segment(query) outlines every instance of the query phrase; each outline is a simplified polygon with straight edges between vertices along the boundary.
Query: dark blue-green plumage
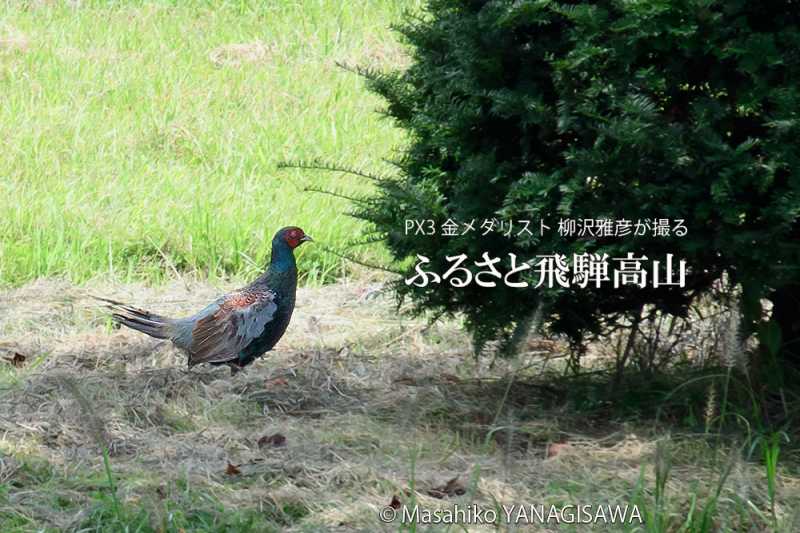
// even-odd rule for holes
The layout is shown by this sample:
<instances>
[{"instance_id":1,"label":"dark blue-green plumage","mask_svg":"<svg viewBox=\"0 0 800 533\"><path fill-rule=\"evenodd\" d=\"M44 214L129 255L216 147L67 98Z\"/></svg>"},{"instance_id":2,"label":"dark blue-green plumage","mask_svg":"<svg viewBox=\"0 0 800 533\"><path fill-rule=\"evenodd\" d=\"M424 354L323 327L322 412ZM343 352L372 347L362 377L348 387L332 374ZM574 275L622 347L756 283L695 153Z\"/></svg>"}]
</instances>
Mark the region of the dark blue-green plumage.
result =
<instances>
[{"instance_id":1,"label":"dark blue-green plumage","mask_svg":"<svg viewBox=\"0 0 800 533\"><path fill-rule=\"evenodd\" d=\"M286 227L277 232L272 240L272 254L268 269L252 283L240 289L224 295L196 314L185 318L173 319L158 315L117 302L108 300L113 311L112 317L116 322L154 337L168 339L188 353L188 366L201 363L226 364L235 369L246 366L274 347L286 331L294 309L297 283L297 269L293 250L302 243L311 240L299 227Z\"/></svg>"}]
</instances>

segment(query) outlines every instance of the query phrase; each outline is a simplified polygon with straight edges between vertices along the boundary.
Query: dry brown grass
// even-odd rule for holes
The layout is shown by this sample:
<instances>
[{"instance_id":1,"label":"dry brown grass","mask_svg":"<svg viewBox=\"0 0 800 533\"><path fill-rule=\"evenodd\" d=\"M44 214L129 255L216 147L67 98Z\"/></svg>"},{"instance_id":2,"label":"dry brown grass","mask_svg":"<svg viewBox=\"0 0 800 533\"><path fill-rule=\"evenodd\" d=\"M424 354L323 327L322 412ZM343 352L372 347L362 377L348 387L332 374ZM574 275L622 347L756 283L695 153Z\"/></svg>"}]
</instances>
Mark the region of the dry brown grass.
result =
<instances>
[{"instance_id":1,"label":"dry brown grass","mask_svg":"<svg viewBox=\"0 0 800 533\"><path fill-rule=\"evenodd\" d=\"M30 43L27 37L21 32L12 27L7 26L0 24L0 55L25 52L30 48Z\"/></svg>"},{"instance_id":2,"label":"dry brown grass","mask_svg":"<svg viewBox=\"0 0 800 533\"><path fill-rule=\"evenodd\" d=\"M10 487L5 504L0 498L0 517L20 513L40 527L74 528L85 520L103 472L99 444L107 443L123 503L151 507L156 517L161 499L181 498L183 484L211 494L230 509L288 505L310 511L289 528L312 531L398 530L379 523L376 512L395 497L408 502L412 494L421 505L432 508L461 503L629 503L643 472L647 488L654 486L652 466L656 440L666 438L646 425L584 419L560 408L548 389L522 379L507 382L520 368L539 369L543 356L559 346L532 340L530 353L517 362L474 361L458 324L449 322L428 328L422 322L400 318L377 284L348 283L299 291L297 313L286 336L271 355L232 377L226 368L185 368L185 357L169 345L132 331L111 329L104 310L88 297L89 290L58 281L40 281L0 295L0 357L19 352L26 358L21 367L0 363L0 483ZM144 286L93 286L90 291L175 316L194 310L227 288L180 281L156 289ZM675 471L667 486L678 514L686 511L692 490L711 490L719 476L706 447L693 440L675 438ZM764 509L764 478L759 465L739 462L728 491L742 494ZM780 477L780 513L788 518L799 502L797 478L785 473ZM34 463L50 472L46 483L30 471ZM445 490L452 479L462 493ZM66 504L52 506L55 493ZM489 531L495 528L470 527L469 531Z\"/></svg>"},{"instance_id":3,"label":"dry brown grass","mask_svg":"<svg viewBox=\"0 0 800 533\"><path fill-rule=\"evenodd\" d=\"M209 56L209 60L217 67L237 67L245 63L259 63L267 60L271 50L270 46L260 41L245 43L234 43L220 46L210 51Z\"/></svg>"}]
</instances>

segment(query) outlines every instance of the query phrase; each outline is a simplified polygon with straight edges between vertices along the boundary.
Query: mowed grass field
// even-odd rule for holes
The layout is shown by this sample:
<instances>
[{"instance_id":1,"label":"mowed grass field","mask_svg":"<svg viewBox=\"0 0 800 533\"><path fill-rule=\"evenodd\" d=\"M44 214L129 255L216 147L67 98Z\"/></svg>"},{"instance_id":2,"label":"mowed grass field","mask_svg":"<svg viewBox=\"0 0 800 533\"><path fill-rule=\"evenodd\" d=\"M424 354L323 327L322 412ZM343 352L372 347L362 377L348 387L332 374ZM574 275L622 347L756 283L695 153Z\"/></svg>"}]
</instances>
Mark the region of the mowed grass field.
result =
<instances>
[{"instance_id":1,"label":"mowed grass field","mask_svg":"<svg viewBox=\"0 0 800 533\"><path fill-rule=\"evenodd\" d=\"M367 91L361 78L336 66L337 62L389 69L405 62L404 52L389 27L407 9L417 9L416 0L374 0L353 3L330 0L93 2L13 1L0 2L0 285L16 286L35 278L61 276L80 282L100 276L121 280L144 279L158 281L177 272L207 277L248 277L263 266L274 231L285 225L299 225L324 245L301 250L305 281L330 280L343 272L341 259L322 250L326 246L339 249L361 231L358 223L346 215L348 204L329 196L302 192L308 186L364 193L366 184L347 176L280 170L275 165L282 160L323 158L377 169L403 140L402 134L376 112L382 103Z\"/></svg>"},{"instance_id":2,"label":"mowed grass field","mask_svg":"<svg viewBox=\"0 0 800 533\"><path fill-rule=\"evenodd\" d=\"M779 458L772 474L760 460L762 449L755 434L718 432L714 420L722 392L703 380L689 379L669 402L662 396L679 383L657 390L634 386L613 405L602 382L563 380L564 345L531 337L516 361L470 358L469 340L457 321L426 322L399 317L392 296L379 290L380 284L362 280L300 289L292 325L274 351L233 377L226 368L199 366L187 372L184 355L168 344L130 330L109 328L107 311L87 296L88 288L60 280L42 280L0 293L0 498L0 529L3 533L52 532L365 532L516 532L520 531L609 532L796 532L800 526L800 486L796 452L778 442ZM233 283L215 287L203 281L174 279L158 285L93 283L90 290L175 316L196 310ZM545 509L576 505L638 506L641 521L590 524L570 522L569 515L531 524L506 522L503 505L541 505ZM499 512L496 523L448 524L381 523L379 512L389 506L432 511L474 506ZM674 414L623 414L632 399L660 398L666 413L682 413L681 404L696 393L708 397L708 407L695 424L673 419Z\"/></svg>"}]
</instances>

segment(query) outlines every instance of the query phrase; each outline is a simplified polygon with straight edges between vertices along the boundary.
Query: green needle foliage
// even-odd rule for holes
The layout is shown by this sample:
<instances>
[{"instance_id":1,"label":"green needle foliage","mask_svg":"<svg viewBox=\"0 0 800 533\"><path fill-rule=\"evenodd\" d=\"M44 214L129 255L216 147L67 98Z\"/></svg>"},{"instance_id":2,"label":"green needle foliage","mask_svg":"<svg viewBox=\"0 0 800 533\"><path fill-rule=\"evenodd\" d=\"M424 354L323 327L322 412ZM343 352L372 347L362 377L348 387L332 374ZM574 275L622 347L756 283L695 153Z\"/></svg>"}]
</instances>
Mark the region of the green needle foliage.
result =
<instances>
[{"instance_id":1,"label":"green needle foliage","mask_svg":"<svg viewBox=\"0 0 800 533\"><path fill-rule=\"evenodd\" d=\"M446 283L417 287L398 283L398 289L422 310L463 313L480 349L488 340L511 339L515 325L526 323L539 306L552 331L569 335L579 346L584 337L639 314L644 306L677 315L724 276L743 289L746 329L750 332L763 320L759 300L764 297L784 302L773 318L783 330L784 346L799 335L785 316L797 316L797 298L789 298L800 279L800 8L797 1L623 0L560 3L543 0L432 0L423 15L408 16L399 30L409 44L413 60L409 69L395 72L365 72L372 89L387 101L386 114L410 134L410 142L399 159L400 177L378 183L377 193L357 213L372 224L402 265L418 254L431 258L430 270L442 274L448 267L445 257L465 253L478 260L483 252L506 259L509 252L523 260L546 254L605 253L614 258L631 253L661 261L668 252L688 262L686 287L561 288L557 289L453 287ZM555 226L559 219L684 219L689 233L682 237L567 238L559 236ZM402 219L470 220L490 218L545 221L552 229L541 236L469 233L459 237L405 235Z\"/></svg>"}]
</instances>

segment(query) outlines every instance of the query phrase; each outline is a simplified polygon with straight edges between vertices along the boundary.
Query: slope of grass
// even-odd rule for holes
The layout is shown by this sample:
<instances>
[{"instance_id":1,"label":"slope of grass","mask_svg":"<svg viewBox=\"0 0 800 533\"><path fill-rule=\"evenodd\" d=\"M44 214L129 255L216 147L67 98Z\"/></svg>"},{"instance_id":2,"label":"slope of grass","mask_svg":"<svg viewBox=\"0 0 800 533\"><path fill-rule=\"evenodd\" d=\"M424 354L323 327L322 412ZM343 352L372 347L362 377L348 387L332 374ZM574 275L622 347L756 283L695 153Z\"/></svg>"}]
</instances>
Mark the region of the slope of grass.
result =
<instances>
[{"instance_id":1,"label":"slope of grass","mask_svg":"<svg viewBox=\"0 0 800 533\"><path fill-rule=\"evenodd\" d=\"M335 66L337 62L376 66L398 65L405 57L388 26L417 2L409 0L373 0L366 2L255 0L230 2L3 2L0 12L0 285L17 285L33 278L57 275L81 282L97 275L156 281L166 273L191 272L210 277L251 275L264 261L273 232L284 225L300 225L320 242L336 248L359 233L359 224L345 215L348 206L336 198L301 191L308 184L354 192L367 186L346 176L311 175L275 169L279 160L324 157L358 165L378 162L403 140L401 134L375 112L381 103L366 91L362 79ZM317 247L304 250L305 271L311 280L329 278L341 272L341 260Z\"/></svg>"}]
</instances>

